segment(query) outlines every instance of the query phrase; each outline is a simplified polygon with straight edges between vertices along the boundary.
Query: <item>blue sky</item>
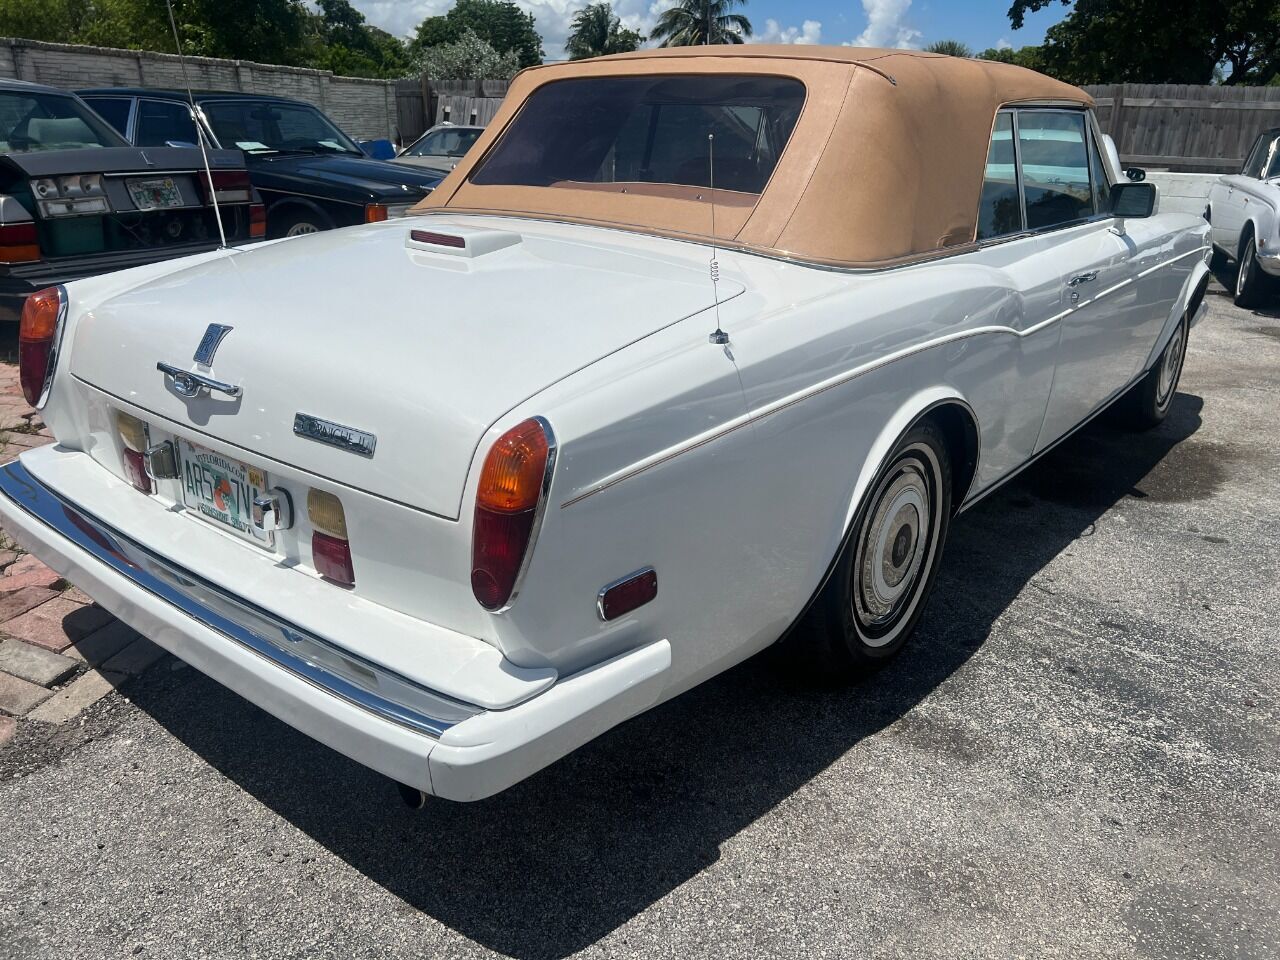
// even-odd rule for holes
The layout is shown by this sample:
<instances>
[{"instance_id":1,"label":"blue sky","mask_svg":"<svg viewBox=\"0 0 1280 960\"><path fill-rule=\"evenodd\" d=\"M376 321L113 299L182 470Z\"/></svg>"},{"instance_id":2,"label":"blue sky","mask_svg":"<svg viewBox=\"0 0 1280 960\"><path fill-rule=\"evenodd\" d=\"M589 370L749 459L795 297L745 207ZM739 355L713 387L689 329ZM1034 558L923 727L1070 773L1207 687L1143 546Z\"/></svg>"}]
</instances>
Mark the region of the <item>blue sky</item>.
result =
<instances>
[{"instance_id":1,"label":"blue sky","mask_svg":"<svg viewBox=\"0 0 1280 960\"><path fill-rule=\"evenodd\" d=\"M957 39L978 50L999 45L1019 46L1041 42L1045 29L1063 17L1070 8L1057 4L1028 17L1026 25L1016 33L1010 27L1006 12L1011 0L749 0L744 9L754 25L758 40L777 42L814 42L833 45L848 44L919 47L940 39ZM425 17L445 12L453 0L351 0L372 23L403 37ZM563 41L573 14L590 0L517 0L518 4L534 14L548 60L563 57ZM614 0L614 6L628 25L646 32L663 9L674 4L674 0Z\"/></svg>"}]
</instances>

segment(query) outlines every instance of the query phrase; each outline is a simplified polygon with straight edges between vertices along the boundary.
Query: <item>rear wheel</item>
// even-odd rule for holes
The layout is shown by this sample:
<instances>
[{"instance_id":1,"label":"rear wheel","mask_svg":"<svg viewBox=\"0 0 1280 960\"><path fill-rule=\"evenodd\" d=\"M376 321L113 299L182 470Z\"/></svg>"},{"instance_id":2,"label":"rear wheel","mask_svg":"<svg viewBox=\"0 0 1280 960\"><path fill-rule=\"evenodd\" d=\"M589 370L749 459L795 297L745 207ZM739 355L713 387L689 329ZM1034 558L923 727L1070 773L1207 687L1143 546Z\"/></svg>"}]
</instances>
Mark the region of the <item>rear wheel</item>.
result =
<instances>
[{"instance_id":1,"label":"rear wheel","mask_svg":"<svg viewBox=\"0 0 1280 960\"><path fill-rule=\"evenodd\" d=\"M1126 419L1133 428L1140 429L1149 429L1159 424L1166 418L1176 392L1185 359L1189 330L1189 316L1184 314L1165 348L1152 368L1130 391L1124 399Z\"/></svg>"},{"instance_id":2,"label":"rear wheel","mask_svg":"<svg viewBox=\"0 0 1280 960\"><path fill-rule=\"evenodd\" d=\"M1269 279L1258 264L1255 239L1251 234L1246 239L1240 255L1234 295L1235 305L1247 308L1252 308L1261 305L1269 292Z\"/></svg>"},{"instance_id":3,"label":"rear wheel","mask_svg":"<svg viewBox=\"0 0 1280 960\"><path fill-rule=\"evenodd\" d=\"M303 236L331 229L333 225L323 214L307 209L296 208L283 210L277 215L269 217L270 236L274 238Z\"/></svg>"},{"instance_id":4,"label":"rear wheel","mask_svg":"<svg viewBox=\"0 0 1280 960\"><path fill-rule=\"evenodd\" d=\"M945 439L937 426L927 419L918 424L901 440L871 486L831 577L791 641L807 672L826 679L846 679L875 670L901 651L921 616L939 564L951 516L952 477Z\"/></svg>"}]
</instances>

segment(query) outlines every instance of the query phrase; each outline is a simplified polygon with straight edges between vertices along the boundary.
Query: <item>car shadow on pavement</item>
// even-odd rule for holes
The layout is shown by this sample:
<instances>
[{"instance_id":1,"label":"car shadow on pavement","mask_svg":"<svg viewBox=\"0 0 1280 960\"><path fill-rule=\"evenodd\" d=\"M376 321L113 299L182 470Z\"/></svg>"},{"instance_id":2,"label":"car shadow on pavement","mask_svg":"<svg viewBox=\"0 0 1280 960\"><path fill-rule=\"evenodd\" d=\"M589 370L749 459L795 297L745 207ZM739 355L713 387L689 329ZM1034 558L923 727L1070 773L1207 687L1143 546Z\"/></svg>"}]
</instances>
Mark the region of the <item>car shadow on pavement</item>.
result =
<instances>
[{"instance_id":1,"label":"car shadow on pavement","mask_svg":"<svg viewBox=\"0 0 1280 960\"><path fill-rule=\"evenodd\" d=\"M152 674L129 691L133 702L240 787L396 897L483 946L517 958L561 958L588 947L718 860L720 847L846 755L857 743L893 724L956 672L985 643L994 621L1055 556L1092 530L1099 517L1121 498L1207 496L1220 480L1211 466L1183 468L1190 455L1175 449L1200 428L1201 398L1179 393L1164 425L1136 437L1101 419L956 520L929 610L906 653L878 675L850 689L818 689L788 678L773 652L766 653L623 725L499 796L469 806L434 800L420 813L402 807L390 782L296 732L192 670ZM970 750L953 730L921 725L912 736L937 739L937 750Z\"/></svg>"}]
</instances>

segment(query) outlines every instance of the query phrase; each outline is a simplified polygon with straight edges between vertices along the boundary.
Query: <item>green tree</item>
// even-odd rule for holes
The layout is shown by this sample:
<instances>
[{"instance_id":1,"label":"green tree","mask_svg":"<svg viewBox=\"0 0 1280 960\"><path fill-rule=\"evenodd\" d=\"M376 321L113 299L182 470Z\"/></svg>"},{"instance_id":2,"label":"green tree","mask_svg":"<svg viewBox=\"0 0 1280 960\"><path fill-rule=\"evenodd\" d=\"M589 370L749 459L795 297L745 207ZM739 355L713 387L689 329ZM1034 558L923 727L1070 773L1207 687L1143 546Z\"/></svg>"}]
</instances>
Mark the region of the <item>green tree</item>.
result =
<instances>
[{"instance_id":1,"label":"green tree","mask_svg":"<svg viewBox=\"0 0 1280 960\"><path fill-rule=\"evenodd\" d=\"M469 28L465 28L457 41L434 45L423 50L415 62L419 70L436 80L509 79L521 68L516 51L498 52L486 41Z\"/></svg>"},{"instance_id":2,"label":"green tree","mask_svg":"<svg viewBox=\"0 0 1280 960\"><path fill-rule=\"evenodd\" d=\"M1215 70L1226 67L1217 77L1224 84L1267 84L1280 77L1280 2L1276 0L1075 0L1072 11L1059 23L1048 29L1041 51L1045 71L1073 83L1106 83L1129 82L1204 84L1215 81ZM1026 14L1052 5L1056 0L1014 0L1008 14L1014 29L1021 27ZM1073 0L1059 0L1064 5L1072 5Z\"/></svg>"},{"instance_id":3,"label":"green tree","mask_svg":"<svg viewBox=\"0 0 1280 960\"><path fill-rule=\"evenodd\" d=\"M509 0L458 0L445 15L426 18L419 26L409 48L414 57L421 57L427 49L460 41L468 29L499 53L515 52L520 68L541 64L543 56L541 38L535 28L535 18Z\"/></svg>"},{"instance_id":4,"label":"green tree","mask_svg":"<svg viewBox=\"0 0 1280 960\"><path fill-rule=\"evenodd\" d=\"M659 40L661 46L694 46L708 44L743 44L753 33L751 22L744 14L732 12L735 7L745 6L747 0L681 0L680 4L661 13L650 39Z\"/></svg>"},{"instance_id":5,"label":"green tree","mask_svg":"<svg viewBox=\"0 0 1280 960\"><path fill-rule=\"evenodd\" d=\"M318 0L318 13L309 14L307 52L308 65L343 75L377 77L405 76L410 70L410 61L404 44L389 33L366 23L363 15L346 0Z\"/></svg>"},{"instance_id":6,"label":"green tree","mask_svg":"<svg viewBox=\"0 0 1280 960\"><path fill-rule=\"evenodd\" d=\"M1007 48L989 48L977 54L977 58L1016 65L1039 71L1045 72L1042 54L1039 46L1028 45L1017 49Z\"/></svg>"},{"instance_id":7,"label":"green tree","mask_svg":"<svg viewBox=\"0 0 1280 960\"><path fill-rule=\"evenodd\" d=\"M964 43L956 40L944 39L932 43L924 47L924 51L956 57L968 58L974 55L972 50Z\"/></svg>"},{"instance_id":8,"label":"green tree","mask_svg":"<svg viewBox=\"0 0 1280 960\"><path fill-rule=\"evenodd\" d=\"M624 27L609 2L597 2L586 7L574 16L565 47L572 60L576 60L619 53L635 51L646 38L636 31Z\"/></svg>"}]
</instances>

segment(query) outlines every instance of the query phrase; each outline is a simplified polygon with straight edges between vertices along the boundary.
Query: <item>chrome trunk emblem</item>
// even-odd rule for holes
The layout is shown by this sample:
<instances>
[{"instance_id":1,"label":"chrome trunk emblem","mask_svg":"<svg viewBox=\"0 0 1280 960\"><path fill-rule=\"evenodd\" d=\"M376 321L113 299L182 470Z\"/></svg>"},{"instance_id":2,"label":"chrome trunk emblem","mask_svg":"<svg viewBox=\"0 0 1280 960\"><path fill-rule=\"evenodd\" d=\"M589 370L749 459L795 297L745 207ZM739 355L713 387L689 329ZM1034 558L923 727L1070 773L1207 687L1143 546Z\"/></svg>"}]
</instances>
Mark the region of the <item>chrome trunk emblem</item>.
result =
<instances>
[{"instance_id":1,"label":"chrome trunk emblem","mask_svg":"<svg viewBox=\"0 0 1280 960\"><path fill-rule=\"evenodd\" d=\"M296 435L370 458L373 458L377 437L371 433L299 412L295 414L293 429Z\"/></svg>"},{"instance_id":2,"label":"chrome trunk emblem","mask_svg":"<svg viewBox=\"0 0 1280 960\"><path fill-rule=\"evenodd\" d=\"M207 366L211 366L217 350L225 337L234 327L220 324L209 324L193 356L194 361Z\"/></svg>"}]
</instances>

